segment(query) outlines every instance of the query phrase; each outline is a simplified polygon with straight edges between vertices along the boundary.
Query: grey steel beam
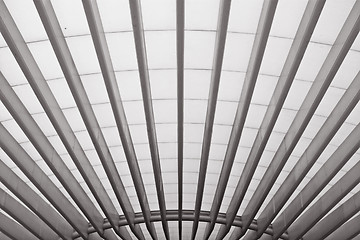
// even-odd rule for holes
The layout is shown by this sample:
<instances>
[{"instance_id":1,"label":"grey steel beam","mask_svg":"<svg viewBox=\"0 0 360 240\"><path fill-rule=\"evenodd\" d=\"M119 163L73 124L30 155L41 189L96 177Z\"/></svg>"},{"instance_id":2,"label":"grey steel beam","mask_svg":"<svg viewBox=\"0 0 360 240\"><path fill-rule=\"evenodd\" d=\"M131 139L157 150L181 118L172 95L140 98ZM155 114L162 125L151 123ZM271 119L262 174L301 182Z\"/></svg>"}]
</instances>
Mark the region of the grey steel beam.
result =
<instances>
[{"instance_id":1,"label":"grey steel beam","mask_svg":"<svg viewBox=\"0 0 360 240\"><path fill-rule=\"evenodd\" d=\"M203 139L200 162L200 167L199 171L196 197L195 206L195 217L193 223L191 239L194 240L197 232L202 202L208 162L213 128L217 99L222 68L225 45L230 11L231 4L231 0L221 0L220 2L216 36L212 70L211 76L209 93L204 132Z\"/></svg>"},{"instance_id":2,"label":"grey steel beam","mask_svg":"<svg viewBox=\"0 0 360 240\"><path fill-rule=\"evenodd\" d=\"M28 209L16 200L2 189L0 187L0 208L24 227L35 236L40 239L45 239L54 240L59 239L59 236L47 225L38 217Z\"/></svg>"},{"instance_id":3,"label":"grey steel beam","mask_svg":"<svg viewBox=\"0 0 360 240\"><path fill-rule=\"evenodd\" d=\"M262 122L247 161L247 165L252 171L251 177L252 176L261 157L277 119L300 64L322 10L326 0L309 1L305 10L293 42L283 68L277 84ZM240 236L244 234L257 213L278 176L267 171L255 191L244 211L243 218L243 227L239 230L233 231L233 235ZM253 232L249 234L256 234Z\"/></svg>"},{"instance_id":4,"label":"grey steel beam","mask_svg":"<svg viewBox=\"0 0 360 240\"><path fill-rule=\"evenodd\" d=\"M360 5L359 0L354 7L338 36L309 91L289 129L270 164L267 170L270 175L278 176L278 175L285 164L292 151L295 147L302 134L320 102L332 80L344 59L359 31ZM257 235L261 236L263 232L275 217L292 193L292 189L297 186L292 180L292 178L287 178L261 214L258 219L259 225L259 229ZM252 236L251 240L257 237L256 236Z\"/></svg>"},{"instance_id":5,"label":"grey steel beam","mask_svg":"<svg viewBox=\"0 0 360 240\"><path fill-rule=\"evenodd\" d=\"M1 94L5 97L4 104L42 157L72 198L99 233L102 234L102 226L103 218L96 208L93 203L72 174L49 141L13 91L12 92L4 91L2 87ZM43 76L37 64L7 8L3 1L0 1L1 14L0 29L3 36L28 81L50 119L59 119L63 118L64 122L52 122L56 130L66 127L66 125L57 125L65 122L65 117L62 112ZM5 80L4 87L12 89ZM13 101L9 101L10 97Z\"/></svg>"},{"instance_id":6,"label":"grey steel beam","mask_svg":"<svg viewBox=\"0 0 360 240\"><path fill-rule=\"evenodd\" d=\"M91 138L95 146L106 142L97 139L104 139L99 136L101 131L87 95L82 83L69 49L56 16L50 0L43 0L41 1L34 1L36 7L53 48L76 103ZM96 174L92 166L67 122L63 122L58 125L65 126L59 130L63 142L88 186L105 215L118 235L121 235L118 228L118 214L116 209L109 196L105 190L100 180ZM126 217L130 220L128 212L134 212L131 208L129 199L124 201L128 204L120 204L125 208L123 211ZM124 189L120 189L122 198L128 198ZM131 236L127 233L123 238L127 239ZM65 120L56 118L51 121ZM105 163L104 166L108 165L104 159L100 158Z\"/></svg>"},{"instance_id":7,"label":"grey steel beam","mask_svg":"<svg viewBox=\"0 0 360 240\"><path fill-rule=\"evenodd\" d=\"M288 229L289 239L294 240L299 239L315 224L323 217L343 198L360 182L360 177L359 173L360 169L360 162L359 162L353 167L338 181L315 203L309 207L307 211L302 214ZM274 229L274 230L274 237L281 233Z\"/></svg>"},{"instance_id":8,"label":"grey steel beam","mask_svg":"<svg viewBox=\"0 0 360 240\"><path fill-rule=\"evenodd\" d=\"M149 215L150 211L142 178L131 137L130 132L118 87L113 67L102 24L98 7L95 0L83 0L83 5L94 44L98 59L109 97L111 105L117 125L118 130L122 143L131 174L142 211ZM125 193L124 187L118 172L109 152L108 148L103 148L100 144L96 147L99 149L98 154L101 150L102 157L106 163L106 168L107 174L117 197L120 202L124 201L127 206L122 208L128 210L132 209L131 205L128 198L121 200L121 194ZM137 237L141 239L145 239L140 227L140 226L131 224L130 226ZM155 236L155 229L148 220L146 225L147 225L150 232ZM105 144L105 139L101 136L101 144ZM133 221L133 211L130 211L131 216L130 220Z\"/></svg>"},{"instance_id":9,"label":"grey steel beam","mask_svg":"<svg viewBox=\"0 0 360 240\"><path fill-rule=\"evenodd\" d=\"M309 182L290 204L276 219L272 224L276 235L285 231L291 224L326 185L346 163L357 150L360 146L360 126L359 124L336 150L317 173L312 178ZM291 186L297 186L306 175L338 130L340 128L347 117L360 100L360 72L346 91L334 109L312 141L289 174L287 178L292 179Z\"/></svg>"},{"instance_id":10,"label":"grey steel beam","mask_svg":"<svg viewBox=\"0 0 360 240\"><path fill-rule=\"evenodd\" d=\"M0 181L20 200L40 218L63 239L70 240L74 230L64 218L63 218L48 204L22 180L5 164L0 160Z\"/></svg>"},{"instance_id":11,"label":"grey steel beam","mask_svg":"<svg viewBox=\"0 0 360 240\"><path fill-rule=\"evenodd\" d=\"M322 240L324 239L352 217L360 210L360 192L358 192L355 194L344 203L335 210L333 211L314 226L301 238L304 240L310 240L315 239Z\"/></svg>"},{"instance_id":12,"label":"grey steel beam","mask_svg":"<svg viewBox=\"0 0 360 240\"><path fill-rule=\"evenodd\" d=\"M0 211L0 231L5 234L5 235L11 239L16 240L22 239L31 240L40 240L32 234L26 229L7 216L5 215Z\"/></svg>"},{"instance_id":13,"label":"grey steel beam","mask_svg":"<svg viewBox=\"0 0 360 240\"><path fill-rule=\"evenodd\" d=\"M184 41L185 9L185 0L177 0L176 5L176 34L177 38L176 42L177 48L177 108L177 126L178 162L178 211L179 217L178 224L178 229L179 239L182 240L182 220L183 198L183 154L184 132Z\"/></svg>"},{"instance_id":14,"label":"grey steel beam","mask_svg":"<svg viewBox=\"0 0 360 240\"><path fill-rule=\"evenodd\" d=\"M360 218L360 214L352 219L341 226L326 238L326 240L340 240L338 239L348 240L352 239L355 240L359 240L360 238L360 230L359 226Z\"/></svg>"},{"instance_id":15,"label":"grey steel beam","mask_svg":"<svg viewBox=\"0 0 360 240\"><path fill-rule=\"evenodd\" d=\"M1 123L0 126L0 131L1 135L0 142L0 146L22 171L46 197L73 227L78 231L81 236L86 237L87 222L74 207L57 188L49 178L38 166L19 144L5 128ZM16 119L20 117L21 121L25 121L29 128L36 130L38 126L34 124L33 120L27 110L23 108L24 106L17 101L20 101L0 72L0 99L6 107L14 105L15 109L9 109L9 111L19 115L18 117L15 115ZM41 141L42 131L41 134L35 135L38 140ZM42 142L39 144L45 146L46 142ZM49 152L49 154L55 153L55 149L53 152Z\"/></svg>"},{"instance_id":16,"label":"grey steel beam","mask_svg":"<svg viewBox=\"0 0 360 240\"><path fill-rule=\"evenodd\" d=\"M141 0L129 0L130 10L131 15L137 60L141 87L145 114L148 138L150 149L152 163L159 207L161 213L163 218L162 225L166 239L170 239L168 224L165 219L166 209L165 197L164 193L160 159L157 140L155 122L153 110L150 82L147 59L145 39L142 17L141 4ZM148 208L148 205L143 207ZM155 234L155 229L153 231Z\"/></svg>"},{"instance_id":17,"label":"grey steel beam","mask_svg":"<svg viewBox=\"0 0 360 240\"><path fill-rule=\"evenodd\" d=\"M4 234L5 233L0 232L0 239L5 240L13 240L11 238Z\"/></svg>"},{"instance_id":18,"label":"grey steel beam","mask_svg":"<svg viewBox=\"0 0 360 240\"><path fill-rule=\"evenodd\" d=\"M254 89L257 78L262 61L266 45L271 27L278 0L268 0L264 1L251 54L238 106L237 111L228 145L219 180L210 213L212 219L215 219L218 214L226 188L227 184L238 146ZM227 219L227 224L221 227L217 237L222 239L230 229L231 225L241 204L250 182L256 166L248 160L242 173L226 213ZM205 232L205 238L208 239L215 225L214 221L211 221L211 223L207 225Z\"/></svg>"}]
</instances>

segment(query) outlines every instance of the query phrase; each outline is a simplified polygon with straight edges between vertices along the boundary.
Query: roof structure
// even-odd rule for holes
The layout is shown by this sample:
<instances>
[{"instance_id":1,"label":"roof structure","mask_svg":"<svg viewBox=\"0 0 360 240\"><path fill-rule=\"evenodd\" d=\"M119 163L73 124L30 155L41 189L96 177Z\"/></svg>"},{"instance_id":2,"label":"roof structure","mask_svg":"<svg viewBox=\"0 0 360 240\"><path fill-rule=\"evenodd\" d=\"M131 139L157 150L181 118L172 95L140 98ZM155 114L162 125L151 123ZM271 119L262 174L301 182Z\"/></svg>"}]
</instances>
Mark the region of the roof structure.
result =
<instances>
[{"instance_id":1,"label":"roof structure","mask_svg":"<svg viewBox=\"0 0 360 240\"><path fill-rule=\"evenodd\" d=\"M65 239L154 240L193 239L268 240L360 239L360 160L360 35L360 0L196 0L0 0L0 239Z\"/></svg>"}]
</instances>

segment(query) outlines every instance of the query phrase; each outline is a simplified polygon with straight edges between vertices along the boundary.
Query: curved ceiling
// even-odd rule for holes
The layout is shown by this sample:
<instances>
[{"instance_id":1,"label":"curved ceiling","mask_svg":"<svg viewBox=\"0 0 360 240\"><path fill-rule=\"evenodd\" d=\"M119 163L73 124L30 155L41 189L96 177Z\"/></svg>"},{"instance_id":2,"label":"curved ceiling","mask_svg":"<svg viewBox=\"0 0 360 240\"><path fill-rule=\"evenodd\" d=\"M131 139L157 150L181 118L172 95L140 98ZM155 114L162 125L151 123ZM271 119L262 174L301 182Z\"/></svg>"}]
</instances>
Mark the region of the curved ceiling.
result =
<instances>
[{"instance_id":1,"label":"curved ceiling","mask_svg":"<svg viewBox=\"0 0 360 240\"><path fill-rule=\"evenodd\" d=\"M0 148L0 239L225 239L358 239L360 200L360 150L360 36L360 0L300 0L296 1L274 0L231 1L227 0L176 1L162 0L145 1L135 0L33 0L0 0Z\"/></svg>"}]
</instances>

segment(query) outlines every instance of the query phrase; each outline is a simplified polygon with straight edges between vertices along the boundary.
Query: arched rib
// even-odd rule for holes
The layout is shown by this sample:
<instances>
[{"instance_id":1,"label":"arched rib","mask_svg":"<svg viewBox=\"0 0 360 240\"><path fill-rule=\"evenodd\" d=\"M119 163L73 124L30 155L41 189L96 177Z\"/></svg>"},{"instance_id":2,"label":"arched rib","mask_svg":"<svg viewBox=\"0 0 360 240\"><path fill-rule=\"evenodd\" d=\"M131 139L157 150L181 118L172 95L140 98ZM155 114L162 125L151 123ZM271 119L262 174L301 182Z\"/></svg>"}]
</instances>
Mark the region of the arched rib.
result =
<instances>
[{"instance_id":1,"label":"arched rib","mask_svg":"<svg viewBox=\"0 0 360 240\"><path fill-rule=\"evenodd\" d=\"M338 181L315 203L294 222L288 229L289 239L294 240L300 239L313 225L323 217L342 199L360 182L360 162L359 162L353 167ZM276 229L274 229L274 237L281 233Z\"/></svg>"},{"instance_id":2,"label":"arched rib","mask_svg":"<svg viewBox=\"0 0 360 240\"><path fill-rule=\"evenodd\" d=\"M212 219L216 218L218 214L224 194L238 146L252 96L259 71L261 65L273 19L278 1L276 0L269 0L264 1L251 54L248 67L243 86L229 142L217 187L210 213ZM226 213L227 223L226 225L221 227L216 238L218 239L222 239L230 229L231 224L235 217L251 180L255 167L248 161L244 168ZM205 238L209 237L214 227L214 221L211 221L207 226L205 233Z\"/></svg>"},{"instance_id":3,"label":"arched rib","mask_svg":"<svg viewBox=\"0 0 360 240\"><path fill-rule=\"evenodd\" d=\"M178 212L179 216L178 225L179 239L182 239L182 219L183 197L183 160L184 124L184 40L185 2L184 0L177 0L176 4L176 34L177 38L176 42L177 48L177 109L178 113L177 118L177 129L178 137L177 135L178 147Z\"/></svg>"},{"instance_id":4,"label":"arched rib","mask_svg":"<svg viewBox=\"0 0 360 240\"><path fill-rule=\"evenodd\" d=\"M297 143L325 93L332 80L340 66L351 46L358 33L360 25L359 20L360 2L357 2L344 25L337 38L318 74L289 129L270 164L266 172L266 176L271 175L277 176L280 172ZM276 194L265 208L258 219L259 225L258 236L262 235L264 229L266 229L291 195L291 189L294 185L288 183L291 179L287 179L280 187Z\"/></svg>"},{"instance_id":5,"label":"arched rib","mask_svg":"<svg viewBox=\"0 0 360 240\"><path fill-rule=\"evenodd\" d=\"M132 177L142 211L147 215L149 215L150 211L144 186L131 137L123 106L110 56L102 24L98 7L96 1L83 0L83 4L88 23L102 73L116 122L118 130ZM119 187L124 188L124 187L118 173L115 165L113 161L108 161L108 177L111 179L113 188ZM146 226L154 238L156 235L154 226L148 221L146 221ZM135 226L138 238L145 239L141 231L140 233L140 226ZM108 149L103 149L104 156L108 159L111 157ZM119 198L121 195L118 195L118 200Z\"/></svg>"},{"instance_id":6,"label":"arched rib","mask_svg":"<svg viewBox=\"0 0 360 240\"><path fill-rule=\"evenodd\" d=\"M141 9L141 0L129 0L130 10L132 21L133 30L137 60L142 93L146 121L148 137L155 182L159 207L163 219L162 224L166 239L170 239L168 224L165 218L166 210L166 206L164 192L160 160L158 147L154 117L150 83L146 51L146 48ZM149 207L145 203L144 209Z\"/></svg>"},{"instance_id":7,"label":"arched rib","mask_svg":"<svg viewBox=\"0 0 360 240\"><path fill-rule=\"evenodd\" d=\"M308 205L335 175L357 150L360 146L360 126L359 124L330 157L323 166L313 177L305 187L273 223L273 228L277 230L276 234L284 232L287 228L301 213ZM360 99L360 71L323 125L310 144L287 177L288 183L292 186L290 192L293 192L301 181L306 175L343 123Z\"/></svg>"},{"instance_id":8,"label":"arched rib","mask_svg":"<svg viewBox=\"0 0 360 240\"><path fill-rule=\"evenodd\" d=\"M223 59L228 25L229 16L230 12L231 0L221 0L220 2L216 36L212 70L211 76L209 93L204 132L203 139L200 162L200 167L199 171L196 197L195 206L195 216L193 224L192 231L191 239L194 240L197 232L203 196L207 168L210 148L215 114L217 99L222 68Z\"/></svg>"},{"instance_id":9,"label":"arched rib","mask_svg":"<svg viewBox=\"0 0 360 240\"><path fill-rule=\"evenodd\" d=\"M5 128L1 123L0 126L0 146L4 151L13 161L19 168L40 191L59 212L82 237L85 238L87 237L88 222L69 201L49 178L40 168L12 136ZM3 90L2 86L0 89Z\"/></svg>"},{"instance_id":10,"label":"arched rib","mask_svg":"<svg viewBox=\"0 0 360 240\"><path fill-rule=\"evenodd\" d=\"M19 239L34 240L40 240L32 234L26 229L22 226L11 219L0 211L0 231L5 234L5 235L11 239L15 240Z\"/></svg>"},{"instance_id":11,"label":"arched rib","mask_svg":"<svg viewBox=\"0 0 360 240\"><path fill-rule=\"evenodd\" d=\"M2 189L0 187L0 208L24 227L35 236L40 239L44 239L55 240L59 239L59 236L50 228L39 218L33 213L8 194Z\"/></svg>"},{"instance_id":12,"label":"arched rib","mask_svg":"<svg viewBox=\"0 0 360 240\"><path fill-rule=\"evenodd\" d=\"M305 52L321 12L325 3L325 0L321 0L317 1L309 1L306 8L301 21L283 68L277 84L262 122L247 161L252 167L252 171L254 171L262 155L269 138L285 100ZM240 231L233 231L233 235L242 236L247 230L250 223L251 223L273 185L277 176L272 174L267 174L262 179L250 200L244 211L243 218L243 225Z\"/></svg>"},{"instance_id":13,"label":"arched rib","mask_svg":"<svg viewBox=\"0 0 360 240\"><path fill-rule=\"evenodd\" d=\"M355 217L341 226L337 229L325 239L328 240L340 240L338 239L347 240L359 240L360 238L360 230L359 226L360 218L360 213L359 215Z\"/></svg>"},{"instance_id":14,"label":"arched rib","mask_svg":"<svg viewBox=\"0 0 360 240\"><path fill-rule=\"evenodd\" d=\"M40 218L55 232L63 239L67 240L71 240L72 234L74 230L64 218L63 218L48 204L23 181L5 164L0 160L0 181L20 200Z\"/></svg>"},{"instance_id":15,"label":"arched rib","mask_svg":"<svg viewBox=\"0 0 360 240\"><path fill-rule=\"evenodd\" d=\"M101 141L99 135L101 131L84 88L67 44L65 40L50 0L44 0L40 1L34 1L36 7L53 48L65 77L69 85L84 122L94 145L98 145ZM61 125L67 128L59 129L62 139L69 153L90 189L99 205L115 231L119 235L121 235L118 228L118 214L110 198L81 147L81 146L71 129L68 123L65 122ZM125 189L121 189L121 185L119 186L122 197L120 206L124 207L123 212L131 224L131 215L134 211L131 207L129 200L122 200L128 198L126 194ZM106 160L100 157L105 167L110 159ZM57 117L51 121L60 121ZM100 152L99 156L103 155Z\"/></svg>"},{"instance_id":16,"label":"arched rib","mask_svg":"<svg viewBox=\"0 0 360 240\"><path fill-rule=\"evenodd\" d=\"M360 211L360 192L358 192L355 194L344 203L335 210L333 211L314 226L301 238L304 240L310 240L315 239L322 240L324 239L338 228L347 221L358 212Z\"/></svg>"}]
</instances>

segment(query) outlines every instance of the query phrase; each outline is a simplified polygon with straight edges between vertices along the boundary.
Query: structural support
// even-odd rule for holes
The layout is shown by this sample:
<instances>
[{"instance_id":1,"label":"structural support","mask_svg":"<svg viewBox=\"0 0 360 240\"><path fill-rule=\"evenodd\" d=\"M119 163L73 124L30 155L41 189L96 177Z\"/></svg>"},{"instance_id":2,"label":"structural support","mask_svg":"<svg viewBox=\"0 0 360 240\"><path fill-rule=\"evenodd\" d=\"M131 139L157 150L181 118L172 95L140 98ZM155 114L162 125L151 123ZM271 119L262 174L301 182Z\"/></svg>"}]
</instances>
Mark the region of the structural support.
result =
<instances>
[{"instance_id":1,"label":"structural support","mask_svg":"<svg viewBox=\"0 0 360 240\"><path fill-rule=\"evenodd\" d=\"M178 212L179 216L178 225L179 239L182 239L182 220L183 198L183 154L184 132L184 36L185 14L185 0L177 0L176 4L176 33L177 39L176 43L177 47L177 109L178 113L177 118L177 129L178 137L177 135L178 153Z\"/></svg>"},{"instance_id":2,"label":"structural support","mask_svg":"<svg viewBox=\"0 0 360 240\"><path fill-rule=\"evenodd\" d=\"M0 159L0 181L20 200L40 218L55 232L64 240L70 240L73 232L73 228L48 204L23 181L4 163Z\"/></svg>"},{"instance_id":3,"label":"structural support","mask_svg":"<svg viewBox=\"0 0 360 240\"><path fill-rule=\"evenodd\" d=\"M278 0L269 0L264 2L253 46L245 79L240 98L234 123L220 176L210 213L212 220L216 218L218 214L226 188L230 173L236 153L252 96L259 71L262 61L266 45L271 27ZM241 204L250 182L256 166L248 161L244 168L234 194L232 198L226 214L227 220L227 224L221 227L216 239L222 239L230 229L232 221L233 221ZM213 220L207 226L205 233L206 240L210 236L215 224Z\"/></svg>"},{"instance_id":4,"label":"structural support","mask_svg":"<svg viewBox=\"0 0 360 240\"><path fill-rule=\"evenodd\" d=\"M8 194L2 189L0 187L0 208L24 227L35 236L40 239L44 239L55 240L59 239L59 236L50 228L39 218L33 213L12 197Z\"/></svg>"},{"instance_id":5,"label":"structural support","mask_svg":"<svg viewBox=\"0 0 360 240\"><path fill-rule=\"evenodd\" d=\"M360 126L359 124L337 149L310 181L290 204L273 223L273 228L277 230L276 234L284 232L291 224L311 202L326 185L346 163L357 150L360 146ZM292 180L291 184L297 185L303 179L336 133L358 102L360 98L360 72L356 77L323 125L312 141L309 146L297 162L292 171L289 173L288 178ZM291 193L296 188L295 186Z\"/></svg>"},{"instance_id":6,"label":"structural support","mask_svg":"<svg viewBox=\"0 0 360 240\"><path fill-rule=\"evenodd\" d=\"M294 222L288 229L289 239L294 240L300 239L313 225L323 217L344 197L360 182L360 177L359 173L360 169L360 162L359 162L353 167L337 182L315 203ZM282 233L274 228L274 237Z\"/></svg>"},{"instance_id":7,"label":"structural support","mask_svg":"<svg viewBox=\"0 0 360 240\"><path fill-rule=\"evenodd\" d=\"M13 239L19 239L36 240L40 240L32 234L26 229L5 215L1 212L0 213L0 231L5 234L8 238Z\"/></svg>"},{"instance_id":8,"label":"structural support","mask_svg":"<svg viewBox=\"0 0 360 240\"><path fill-rule=\"evenodd\" d=\"M341 226L326 238L326 240L337 240L341 239L346 240L359 240L360 238L360 230L359 225L360 219L360 215L357 216Z\"/></svg>"},{"instance_id":9,"label":"structural support","mask_svg":"<svg viewBox=\"0 0 360 240\"><path fill-rule=\"evenodd\" d=\"M96 147L103 137L99 137L101 131L84 88L72 57L62 32L50 0L34 1L34 2L56 55L69 86L91 138ZM58 131L69 153L90 189L113 228L116 233L125 239L129 239L130 235L123 230L126 235L120 234L117 224L118 220L118 214L113 204L85 154L67 122L58 124L67 127ZM124 207L123 212L131 224L131 213L133 213L129 200L122 200L129 197L126 194L125 189L121 189L121 183L119 186L121 193L121 206ZM108 166L107 162L113 160L109 159L104 159L100 157L105 166ZM99 156L102 156L101 149L97 148L98 152L100 152ZM57 117L51 121L60 121ZM101 146L107 146L105 144Z\"/></svg>"},{"instance_id":10,"label":"structural support","mask_svg":"<svg viewBox=\"0 0 360 240\"><path fill-rule=\"evenodd\" d=\"M358 192L349 199L339 207L328 215L309 230L301 239L306 240L317 239L322 240L324 239L352 217L360 210L360 192Z\"/></svg>"},{"instance_id":11,"label":"structural support","mask_svg":"<svg viewBox=\"0 0 360 240\"><path fill-rule=\"evenodd\" d=\"M360 2L357 2L344 25L319 72L296 116L268 168L265 176L273 175L277 177L297 143L331 82L351 46L359 31L360 6ZM291 189L297 186L290 178L287 178L261 214L258 219L259 227L257 235L258 237L262 235L264 229L266 229L285 203L292 193ZM249 239L254 239L257 237L255 236Z\"/></svg>"},{"instance_id":12,"label":"structural support","mask_svg":"<svg viewBox=\"0 0 360 240\"><path fill-rule=\"evenodd\" d=\"M147 217L150 213L148 201L136 156L123 106L110 56L109 50L107 45L98 7L96 1L83 0L83 4L88 23L100 66L107 90L119 133L130 170L138 197L141 208ZM119 188L124 190L124 187L117 171L114 163L109 161L107 169L109 172L107 173L112 185L114 189ZM153 237L156 237L155 229L153 225L150 221L146 221L146 226ZM139 239L145 239L141 231L140 226L136 225L133 230ZM110 159L110 153L108 149L102 149L106 150L104 158ZM121 197L120 191L116 190L119 201Z\"/></svg>"},{"instance_id":13,"label":"structural support","mask_svg":"<svg viewBox=\"0 0 360 240\"><path fill-rule=\"evenodd\" d=\"M141 0L129 0L135 44L141 87L146 121L148 137L153 169L159 207L159 208L163 218L162 224L166 239L170 239L168 224L166 220L165 221L166 207L161 168L159 152L158 148L155 124L152 101L151 90L148 68L145 39L143 25L141 7ZM144 205L144 209L148 207Z\"/></svg>"},{"instance_id":14,"label":"structural support","mask_svg":"<svg viewBox=\"0 0 360 240\"><path fill-rule=\"evenodd\" d=\"M192 231L191 239L194 240L197 232L202 202L204 189L206 174L211 142L214 121L216 106L223 61L224 52L227 33L228 24L229 16L230 12L231 0L221 0L220 2L216 36L212 71L211 76L209 94L204 131L203 140L201 154L200 165L195 205L195 216L193 224Z\"/></svg>"},{"instance_id":15,"label":"structural support","mask_svg":"<svg viewBox=\"0 0 360 240\"><path fill-rule=\"evenodd\" d=\"M257 165L262 155L269 138L285 100L300 64L322 10L326 0L309 1L306 8L301 21L283 68L277 84L262 122L247 161L247 166L254 172ZM274 183L276 179L277 175L269 174L262 178L262 179L245 209L243 216L243 227L239 230L233 231L233 235L240 236L244 235L250 223L251 223ZM255 231L248 234L254 235Z\"/></svg>"}]
</instances>

